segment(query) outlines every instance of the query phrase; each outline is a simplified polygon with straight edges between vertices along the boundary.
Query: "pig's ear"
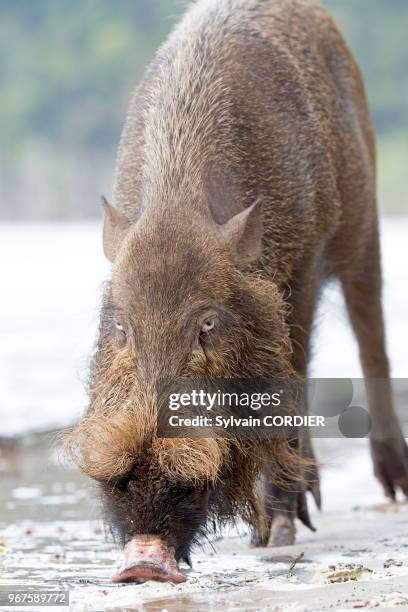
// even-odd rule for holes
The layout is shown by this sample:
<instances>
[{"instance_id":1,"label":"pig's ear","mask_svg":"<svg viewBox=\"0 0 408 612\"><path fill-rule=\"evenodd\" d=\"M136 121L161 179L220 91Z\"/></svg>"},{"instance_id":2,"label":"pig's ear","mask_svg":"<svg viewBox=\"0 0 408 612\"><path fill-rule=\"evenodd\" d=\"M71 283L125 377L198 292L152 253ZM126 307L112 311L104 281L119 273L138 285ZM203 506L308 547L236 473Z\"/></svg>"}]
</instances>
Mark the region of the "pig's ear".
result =
<instances>
[{"instance_id":1,"label":"pig's ear","mask_svg":"<svg viewBox=\"0 0 408 612\"><path fill-rule=\"evenodd\" d=\"M129 221L125 215L111 206L105 197L101 196L102 203L105 213L103 232L103 248L105 256L109 261L113 262L115 258L121 243L130 225Z\"/></svg>"},{"instance_id":2,"label":"pig's ear","mask_svg":"<svg viewBox=\"0 0 408 612\"><path fill-rule=\"evenodd\" d=\"M262 237L263 233L262 214L262 198L258 198L254 203L243 211L234 216L224 224L220 226L221 235L226 244L232 249L234 260L238 265L243 265L251 263L259 259L262 252Z\"/></svg>"}]
</instances>

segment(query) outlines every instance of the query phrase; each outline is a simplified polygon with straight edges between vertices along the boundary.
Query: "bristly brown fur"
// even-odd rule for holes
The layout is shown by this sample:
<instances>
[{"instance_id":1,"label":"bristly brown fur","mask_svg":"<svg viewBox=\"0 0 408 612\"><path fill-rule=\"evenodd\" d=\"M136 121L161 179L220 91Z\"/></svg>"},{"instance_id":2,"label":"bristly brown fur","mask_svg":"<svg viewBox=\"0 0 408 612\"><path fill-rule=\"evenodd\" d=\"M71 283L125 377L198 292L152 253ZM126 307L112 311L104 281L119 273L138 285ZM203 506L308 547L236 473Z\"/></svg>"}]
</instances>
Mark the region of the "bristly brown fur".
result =
<instances>
[{"instance_id":1,"label":"bristly brown fur","mask_svg":"<svg viewBox=\"0 0 408 612\"><path fill-rule=\"evenodd\" d=\"M313 471L313 455L309 441L260 440L253 442L219 439L161 439L156 436L157 381L179 377L206 378L306 377L313 315L322 284L333 274L343 281L355 325L365 348L366 374L373 374L372 363L380 364L376 371L388 376L381 317L377 220L376 212L374 139L360 73L333 21L317 0L201 0L193 4L156 56L133 97L120 144L114 192L115 212L105 201L105 252L114 262L111 281L104 298L99 341L91 370L89 411L70 435L68 445L84 473L102 482L106 508L123 541L134 533L159 533L173 543L180 558L211 515L223 520L239 514L264 533L268 518L257 493L258 477L265 473L281 487L300 480L305 469ZM357 298L363 277L377 297L371 312L375 341L367 340ZM197 343L200 315L216 310L217 328L204 347ZM295 515L301 499L295 494L287 511ZM183 520L189 521L188 535L182 533ZM116 318L126 333L115 331ZM369 260L375 264L369 269L361 263Z\"/></svg>"}]
</instances>

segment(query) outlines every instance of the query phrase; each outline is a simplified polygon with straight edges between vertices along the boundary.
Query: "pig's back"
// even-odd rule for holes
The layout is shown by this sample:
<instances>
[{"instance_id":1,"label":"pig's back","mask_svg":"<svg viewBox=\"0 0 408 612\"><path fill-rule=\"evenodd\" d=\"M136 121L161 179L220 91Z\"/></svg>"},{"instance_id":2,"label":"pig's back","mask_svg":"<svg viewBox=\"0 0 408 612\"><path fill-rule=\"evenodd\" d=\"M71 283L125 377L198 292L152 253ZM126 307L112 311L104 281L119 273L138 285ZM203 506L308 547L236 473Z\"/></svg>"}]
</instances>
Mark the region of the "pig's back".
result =
<instances>
[{"instance_id":1,"label":"pig's back","mask_svg":"<svg viewBox=\"0 0 408 612\"><path fill-rule=\"evenodd\" d=\"M119 148L115 186L115 203L131 218L137 218L142 208L147 214L181 214L187 210L190 217L210 212L219 224L263 195L265 220L277 261L284 260L293 267L299 240L302 233L302 247L306 249L333 234L341 211L341 184L353 184L355 167L370 175L373 159L371 130L359 71L342 38L327 12L314 0L208 0L197 2L186 14L157 54L133 97ZM346 146L353 152L349 158L343 154ZM361 168L363 157L367 167Z\"/></svg>"}]
</instances>

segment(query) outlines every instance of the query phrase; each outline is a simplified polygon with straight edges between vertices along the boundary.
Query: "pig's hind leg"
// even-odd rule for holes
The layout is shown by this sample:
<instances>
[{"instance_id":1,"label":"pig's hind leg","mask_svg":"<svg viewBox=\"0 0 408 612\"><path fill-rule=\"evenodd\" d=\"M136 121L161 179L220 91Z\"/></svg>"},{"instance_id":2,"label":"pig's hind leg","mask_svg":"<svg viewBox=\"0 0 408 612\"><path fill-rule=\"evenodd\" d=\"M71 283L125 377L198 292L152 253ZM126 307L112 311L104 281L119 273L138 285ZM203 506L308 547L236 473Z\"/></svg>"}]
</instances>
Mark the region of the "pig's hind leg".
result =
<instances>
[{"instance_id":1,"label":"pig's hind leg","mask_svg":"<svg viewBox=\"0 0 408 612\"><path fill-rule=\"evenodd\" d=\"M370 228L365 232L363 248L358 251L358 258L341 273L340 277L350 319L359 347L361 363L364 375L371 422L370 442L375 474L381 483L387 496L394 500L397 489L401 489L408 497L408 450L393 405L388 359L386 354L381 292L381 274L379 236L376 217L374 217Z\"/></svg>"}]
</instances>

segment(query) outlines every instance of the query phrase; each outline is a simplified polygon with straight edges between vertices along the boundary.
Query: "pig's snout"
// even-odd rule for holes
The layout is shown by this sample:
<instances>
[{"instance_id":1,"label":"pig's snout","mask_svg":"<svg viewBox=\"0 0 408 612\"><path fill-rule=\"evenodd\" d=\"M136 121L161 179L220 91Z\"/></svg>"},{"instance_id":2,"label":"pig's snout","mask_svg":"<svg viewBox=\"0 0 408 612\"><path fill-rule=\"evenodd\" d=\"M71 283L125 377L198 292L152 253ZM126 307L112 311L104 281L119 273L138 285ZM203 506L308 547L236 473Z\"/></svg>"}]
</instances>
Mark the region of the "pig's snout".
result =
<instances>
[{"instance_id":1,"label":"pig's snout","mask_svg":"<svg viewBox=\"0 0 408 612\"><path fill-rule=\"evenodd\" d=\"M119 573L112 578L113 582L127 582L142 583L149 580L164 582L182 583L186 580L185 576L179 571L178 565L174 555L174 549L168 546L157 536L136 536L126 544L124 551L125 560L124 564Z\"/></svg>"}]
</instances>

